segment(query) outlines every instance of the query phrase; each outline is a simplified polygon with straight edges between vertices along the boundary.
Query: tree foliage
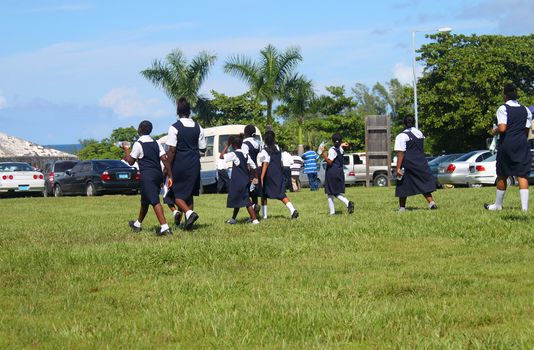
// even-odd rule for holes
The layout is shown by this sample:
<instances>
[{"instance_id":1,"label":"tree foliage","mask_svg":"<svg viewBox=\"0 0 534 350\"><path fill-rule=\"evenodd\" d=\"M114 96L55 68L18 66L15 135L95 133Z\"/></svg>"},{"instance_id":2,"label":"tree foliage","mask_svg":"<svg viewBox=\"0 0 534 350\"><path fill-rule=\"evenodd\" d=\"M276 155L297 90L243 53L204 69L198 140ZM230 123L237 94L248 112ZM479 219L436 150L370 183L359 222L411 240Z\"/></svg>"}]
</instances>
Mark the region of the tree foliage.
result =
<instances>
[{"instance_id":1,"label":"tree foliage","mask_svg":"<svg viewBox=\"0 0 534 350\"><path fill-rule=\"evenodd\" d=\"M426 63L423 76L418 82L419 102L419 120L421 128L433 142L434 151L446 150L450 152L481 148L485 148L485 139L490 136L488 132L495 121L495 110L503 103L502 90L505 83L511 82L517 85L520 91L520 101L525 104L534 103L534 35L510 37L494 35L472 36L443 34L429 36L436 41L420 48L421 59Z\"/></svg>"},{"instance_id":2,"label":"tree foliage","mask_svg":"<svg viewBox=\"0 0 534 350\"><path fill-rule=\"evenodd\" d=\"M81 160L96 159L121 159L124 155L124 151L115 144L120 141L127 141L133 144L137 138L138 134L136 129L132 126L128 127L121 127L113 130L110 136L99 141L94 139L90 139L80 140L80 144L82 145L82 149L78 152L78 156Z\"/></svg>"}]
</instances>

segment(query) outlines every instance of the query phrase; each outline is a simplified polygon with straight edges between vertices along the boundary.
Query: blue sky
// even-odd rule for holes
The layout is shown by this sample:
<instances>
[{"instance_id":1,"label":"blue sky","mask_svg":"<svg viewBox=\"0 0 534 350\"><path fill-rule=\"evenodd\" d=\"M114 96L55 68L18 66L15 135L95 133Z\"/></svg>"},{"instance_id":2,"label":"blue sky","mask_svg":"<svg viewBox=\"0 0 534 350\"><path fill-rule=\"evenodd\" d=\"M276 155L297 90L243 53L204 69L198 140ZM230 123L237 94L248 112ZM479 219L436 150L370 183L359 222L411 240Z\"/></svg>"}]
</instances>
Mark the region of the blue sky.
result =
<instances>
[{"instance_id":1,"label":"blue sky","mask_svg":"<svg viewBox=\"0 0 534 350\"><path fill-rule=\"evenodd\" d=\"M213 89L231 96L246 92L246 86L237 79L223 73L222 67L226 59L233 54L245 54L255 59L260 49L270 43L282 50L294 45L301 49L304 59L297 70L313 80L316 91L321 94L328 85L343 85L349 90L357 81L369 85L395 78L408 83L411 75L411 31L421 29L433 29L449 25L456 34L480 34L524 35L534 32L534 0L428 1L419 0L363 1L299 1L246 1L242 0L210 1L120 1L0 0L0 131L43 144L77 143L78 139L107 137L115 127L135 125L145 118L153 121L156 133L164 132L175 118L173 105L163 93L141 77L139 71L149 66L155 58L162 58L173 49L179 48L190 58L202 50L215 53L218 59L201 91L206 96ZM417 46L426 42L423 33L417 35Z\"/></svg>"}]
</instances>

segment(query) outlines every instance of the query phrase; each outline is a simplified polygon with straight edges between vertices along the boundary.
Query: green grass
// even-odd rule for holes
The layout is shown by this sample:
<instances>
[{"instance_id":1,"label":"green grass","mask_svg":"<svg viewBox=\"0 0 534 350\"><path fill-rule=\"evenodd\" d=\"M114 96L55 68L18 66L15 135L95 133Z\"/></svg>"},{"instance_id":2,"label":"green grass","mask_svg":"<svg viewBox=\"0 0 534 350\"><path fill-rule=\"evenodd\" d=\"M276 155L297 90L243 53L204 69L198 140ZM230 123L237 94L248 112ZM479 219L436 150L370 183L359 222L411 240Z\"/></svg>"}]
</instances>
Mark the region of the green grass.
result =
<instances>
[{"instance_id":1,"label":"green grass","mask_svg":"<svg viewBox=\"0 0 534 350\"><path fill-rule=\"evenodd\" d=\"M125 196L0 199L0 348L321 348L534 348L534 215L520 213L517 187L510 190L502 213L484 212L482 204L493 200L494 190L490 188L442 190L435 194L440 210L428 211L422 197L408 198L409 211L399 215L392 188L349 188L347 196L356 202L356 212L350 217L340 203L336 202L339 215L327 217L328 206L324 193L303 192L289 196L302 215L297 221L289 221L287 209L280 202L270 202L270 218L256 226L223 224L230 215L224 195L203 195L196 202L200 219L194 232L175 231L173 236L157 237L149 230L157 226L155 215L150 211L141 234L130 233L126 223L138 212L138 197Z\"/></svg>"}]
</instances>

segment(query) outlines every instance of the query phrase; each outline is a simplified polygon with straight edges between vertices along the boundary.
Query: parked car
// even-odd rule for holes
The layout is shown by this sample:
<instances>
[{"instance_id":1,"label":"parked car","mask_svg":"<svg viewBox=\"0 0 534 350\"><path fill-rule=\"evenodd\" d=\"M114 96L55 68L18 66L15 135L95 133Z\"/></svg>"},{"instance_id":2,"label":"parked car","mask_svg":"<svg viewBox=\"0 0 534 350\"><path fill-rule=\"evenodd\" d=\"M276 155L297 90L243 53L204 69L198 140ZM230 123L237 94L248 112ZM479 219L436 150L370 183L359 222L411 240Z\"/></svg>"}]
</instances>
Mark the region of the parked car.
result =
<instances>
[{"instance_id":1,"label":"parked car","mask_svg":"<svg viewBox=\"0 0 534 350\"><path fill-rule=\"evenodd\" d=\"M355 185L357 182L356 176L354 172L350 170L347 166L344 166L344 170L345 184L346 186ZM322 187L324 185L326 168L326 163L323 159L319 165L319 169L317 174L319 182L319 187ZM301 172L299 176L300 181L302 187L309 187L309 182L307 174Z\"/></svg>"},{"instance_id":2,"label":"parked car","mask_svg":"<svg viewBox=\"0 0 534 350\"><path fill-rule=\"evenodd\" d=\"M10 194L19 193L29 193L33 194L38 193L42 193L44 189L44 175L33 168L30 164L22 162L0 162L0 193L6 193Z\"/></svg>"},{"instance_id":3,"label":"parked car","mask_svg":"<svg viewBox=\"0 0 534 350\"><path fill-rule=\"evenodd\" d=\"M456 153L454 154L448 154L439 156L428 162L431 172L437 182L439 164L447 162L452 162L464 154L462 153Z\"/></svg>"},{"instance_id":4,"label":"parked car","mask_svg":"<svg viewBox=\"0 0 534 350\"><path fill-rule=\"evenodd\" d=\"M44 172L45 176L45 188L43 192L43 196L47 197L53 194L55 184L59 182L62 177L66 176L65 171L74 167L78 162L77 160L60 160L45 164Z\"/></svg>"},{"instance_id":5,"label":"parked car","mask_svg":"<svg viewBox=\"0 0 534 350\"><path fill-rule=\"evenodd\" d=\"M469 152L463 155L451 162L443 162L438 165L438 183L442 185L448 184L455 185L466 185L466 177L469 173L469 164L476 162L480 162L492 156L492 152L488 150L478 150Z\"/></svg>"},{"instance_id":6,"label":"parked car","mask_svg":"<svg viewBox=\"0 0 534 350\"><path fill-rule=\"evenodd\" d=\"M495 185L497 180L496 167L496 153L490 157L486 159L481 162L476 162L469 165L469 173L466 177L466 184L470 187L481 187L484 185ZM507 182L508 186L516 184L516 179L513 177L508 177Z\"/></svg>"},{"instance_id":7,"label":"parked car","mask_svg":"<svg viewBox=\"0 0 534 350\"><path fill-rule=\"evenodd\" d=\"M360 183L364 183L366 180L366 154L362 152L358 153L352 153L344 154L344 165L349 168L349 172L354 172L354 181ZM371 176L372 185L382 187L387 186L388 182L388 176L389 166L369 166L369 172Z\"/></svg>"},{"instance_id":8,"label":"parked car","mask_svg":"<svg viewBox=\"0 0 534 350\"><path fill-rule=\"evenodd\" d=\"M90 160L79 162L71 169L65 171L66 176L59 179L55 182L53 194L57 197L69 194L84 194L87 196L92 196L107 193L117 193L134 194L138 193L140 186L140 172L135 168L119 160Z\"/></svg>"}]
</instances>

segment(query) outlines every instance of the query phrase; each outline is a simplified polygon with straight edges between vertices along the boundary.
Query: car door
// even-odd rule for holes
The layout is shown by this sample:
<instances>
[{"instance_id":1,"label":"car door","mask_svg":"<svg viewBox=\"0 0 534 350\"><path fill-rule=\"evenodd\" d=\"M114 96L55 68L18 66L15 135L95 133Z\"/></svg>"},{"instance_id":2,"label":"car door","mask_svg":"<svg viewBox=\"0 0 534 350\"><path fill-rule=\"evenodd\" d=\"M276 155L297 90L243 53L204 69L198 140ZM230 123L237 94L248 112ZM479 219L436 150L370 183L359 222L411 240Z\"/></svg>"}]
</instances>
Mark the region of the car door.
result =
<instances>
[{"instance_id":1,"label":"car door","mask_svg":"<svg viewBox=\"0 0 534 350\"><path fill-rule=\"evenodd\" d=\"M71 176L72 180L71 185L72 186L70 190L73 193L79 194L83 192L84 190L84 182L85 174L87 171L88 167L90 167L90 162L82 162L76 166L72 169Z\"/></svg>"},{"instance_id":2,"label":"car door","mask_svg":"<svg viewBox=\"0 0 534 350\"><path fill-rule=\"evenodd\" d=\"M79 173L81 171L82 163L78 163L70 170L70 174L66 175L60 179L57 180L62 189L64 194L67 194L74 193L74 188L75 174Z\"/></svg>"}]
</instances>

